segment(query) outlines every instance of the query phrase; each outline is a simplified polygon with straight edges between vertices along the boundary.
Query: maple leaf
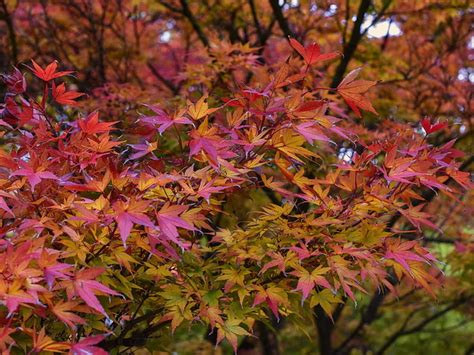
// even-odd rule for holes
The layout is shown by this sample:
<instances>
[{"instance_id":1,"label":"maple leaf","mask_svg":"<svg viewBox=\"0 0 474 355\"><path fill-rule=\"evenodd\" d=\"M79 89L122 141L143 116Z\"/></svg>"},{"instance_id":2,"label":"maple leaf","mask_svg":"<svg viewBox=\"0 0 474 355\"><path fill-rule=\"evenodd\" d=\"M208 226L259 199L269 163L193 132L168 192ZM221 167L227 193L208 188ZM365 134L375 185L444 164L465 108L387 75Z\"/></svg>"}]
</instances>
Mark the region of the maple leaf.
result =
<instances>
[{"instance_id":1,"label":"maple leaf","mask_svg":"<svg viewBox=\"0 0 474 355\"><path fill-rule=\"evenodd\" d=\"M290 129L284 129L273 135L272 139L272 143L273 147L289 157L299 162L303 162L299 156L306 157L311 157L317 155L301 146L304 144L305 140L302 136L294 132Z\"/></svg>"},{"instance_id":2,"label":"maple leaf","mask_svg":"<svg viewBox=\"0 0 474 355\"><path fill-rule=\"evenodd\" d=\"M317 251L310 251L304 243L300 242L299 246L293 246L289 248L289 250L294 251L297 255L299 260L303 260L310 257L320 255L321 253Z\"/></svg>"},{"instance_id":3,"label":"maple leaf","mask_svg":"<svg viewBox=\"0 0 474 355\"><path fill-rule=\"evenodd\" d=\"M308 297L310 293L317 285L330 289L332 288L324 275L331 269L327 267L323 267L319 266L310 273L305 269L298 270L291 272L291 274L298 277L298 282L297 286L295 290L302 292L302 303Z\"/></svg>"},{"instance_id":4,"label":"maple leaf","mask_svg":"<svg viewBox=\"0 0 474 355\"><path fill-rule=\"evenodd\" d=\"M238 319L227 319L223 325L219 324L216 325L218 330L217 335L216 344L218 344L225 338L230 343L233 348L235 353L237 353L237 346L238 336L250 336L251 334L246 330L239 325L243 322Z\"/></svg>"},{"instance_id":5,"label":"maple leaf","mask_svg":"<svg viewBox=\"0 0 474 355\"><path fill-rule=\"evenodd\" d=\"M153 228L155 226L149 218L144 212L147 208L149 204L147 201L141 200L134 200L127 203L122 201L118 201L113 204L113 208L115 212L114 220L116 220L121 238L125 248L126 246L126 242L129 236L134 223Z\"/></svg>"},{"instance_id":6,"label":"maple leaf","mask_svg":"<svg viewBox=\"0 0 474 355\"><path fill-rule=\"evenodd\" d=\"M332 291L328 289L324 289L321 291L313 294L310 300L310 307L312 308L318 305L320 305L328 316L332 319L332 305L343 302L335 295L334 295Z\"/></svg>"},{"instance_id":7,"label":"maple leaf","mask_svg":"<svg viewBox=\"0 0 474 355\"><path fill-rule=\"evenodd\" d=\"M441 122L434 124L432 124L430 119L427 117L426 117L422 120L421 121L421 125L424 130L426 133L428 135L437 131L442 130L448 126L449 125L445 122Z\"/></svg>"},{"instance_id":8,"label":"maple leaf","mask_svg":"<svg viewBox=\"0 0 474 355\"><path fill-rule=\"evenodd\" d=\"M357 116L361 117L361 113L359 109L365 110L373 113L378 114L370 102L363 94L364 94L373 86L377 83L373 81L361 80L356 80L357 77L362 68L357 68L349 73L341 82L337 87L337 91L343 98L351 108L357 115Z\"/></svg>"},{"instance_id":9,"label":"maple leaf","mask_svg":"<svg viewBox=\"0 0 474 355\"><path fill-rule=\"evenodd\" d=\"M466 189L468 189L472 188L474 184L471 181L471 174L468 172L460 171L455 169L449 168L447 169L446 170L447 174L453 179L460 185Z\"/></svg>"},{"instance_id":10,"label":"maple leaf","mask_svg":"<svg viewBox=\"0 0 474 355\"><path fill-rule=\"evenodd\" d=\"M70 301L68 302L59 301L58 303L52 304L50 305L50 309L53 314L60 320L72 328L75 328L78 323L82 325L86 323L85 319L84 319L72 312L76 307L79 303Z\"/></svg>"},{"instance_id":11,"label":"maple leaf","mask_svg":"<svg viewBox=\"0 0 474 355\"><path fill-rule=\"evenodd\" d=\"M9 91L15 94L20 94L26 91L26 81L24 76L18 68L14 67L14 71L13 74L0 74L0 77L5 84L8 88Z\"/></svg>"},{"instance_id":12,"label":"maple leaf","mask_svg":"<svg viewBox=\"0 0 474 355\"><path fill-rule=\"evenodd\" d=\"M212 180L208 182L204 181L206 180L201 180L200 184L196 193L199 196L203 198L207 201L209 202L209 201L211 194L215 193L219 193L221 191L226 189L228 187L224 186L214 186L215 179Z\"/></svg>"},{"instance_id":13,"label":"maple leaf","mask_svg":"<svg viewBox=\"0 0 474 355\"><path fill-rule=\"evenodd\" d=\"M408 184L414 183L406 178L410 178L425 175L427 174L419 172L411 169L410 167L413 163L411 159L402 160L404 159L398 159L387 174L385 167L382 167L381 169L387 182L396 181Z\"/></svg>"},{"instance_id":14,"label":"maple leaf","mask_svg":"<svg viewBox=\"0 0 474 355\"><path fill-rule=\"evenodd\" d=\"M249 274L250 273L248 270L244 269L240 269L228 268L230 269L226 269L222 270L222 275L215 279L218 280L226 281L224 287L224 292L226 293L230 291L234 285L238 285L242 287L244 287L244 282L245 276Z\"/></svg>"},{"instance_id":15,"label":"maple leaf","mask_svg":"<svg viewBox=\"0 0 474 355\"><path fill-rule=\"evenodd\" d=\"M197 154L202 150L208 157L213 166L219 166L218 159L219 157L224 158L230 158L236 156L233 152L226 150L231 144L231 142L226 140L219 136L216 127L209 128L208 122L206 117L197 130L192 130L190 134L191 139L189 143L190 150L189 154L191 157Z\"/></svg>"},{"instance_id":16,"label":"maple leaf","mask_svg":"<svg viewBox=\"0 0 474 355\"><path fill-rule=\"evenodd\" d=\"M339 279L339 282L335 281L335 289L338 289L341 285L346 295L350 297L354 302L356 301L355 296L351 288L351 286L355 288L364 293L368 293L358 283L357 279L358 271L349 269L349 262L338 255L336 255L331 258L330 262L331 268L337 275Z\"/></svg>"},{"instance_id":17,"label":"maple leaf","mask_svg":"<svg viewBox=\"0 0 474 355\"><path fill-rule=\"evenodd\" d=\"M84 133L89 134L93 134L107 132L111 130L113 125L119 121L107 122L99 122L99 113L96 111L87 116L84 120L78 120L78 126Z\"/></svg>"},{"instance_id":18,"label":"maple leaf","mask_svg":"<svg viewBox=\"0 0 474 355\"><path fill-rule=\"evenodd\" d=\"M297 108L295 112L302 112L313 111L320 108L324 105L325 101L319 100L314 100L312 101L307 101L303 103Z\"/></svg>"},{"instance_id":19,"label":"maple leaf","mask_svg":"<svg viewBox=\"0 0 474 355\"><path fill-rule=\"evenodd\" d=\"M15 216L13 212L8 205L5 200L1 195L0 197L0 209L2 209L7 213L14 218Z\"/></svg>"},{"instance_id":20,"label":"maple leaf","mask_svg":"<svg viewBox=\"0 0 474 355\"><path fill-rule=\"evenodd\" d=\"M131 155L130 158L131 160L135 160L140 158L150 153L151 153L157 149L158 142L154 142L150 143L148 142L144 142L146 143L134 144L130 146L137 151ZM153 156L152 154L152 158L156 158Z\"/></svg>"},{"instance_id":21,"label":"maple leaf","mask_svg":"<svg viewBox=\"0 0 474 355\"><path fill-rule=\"evenodd\" d=\"M74 278L73 283L73 287L74 293L80 297L88 306L102 314L106 317L108 317L103 307L99 301L96 296L97 293L101 294L110 295L120 296L120 294L113 290L94 280L105 271L103 268L92 268L86 269L77 272Z\"/></svg>"},{"instance_id":22,"label":"maple leaf","mask_svg":"<svg viewBox=\"0 0 474 355\"><path fill-rule=\"evenodd\" d=\"M100 153L105 153L111 151L111 149L117 146L121 145L122 141L110 141L111 137L108 133L104 133L97 137L93 136L92 138L87 138L89 145L90 149L94 151Z\"/></svg>"},{"instance_id":23,"label":"maple leaf","mask_svg":"<svg viewBox=\"0 0 474 355\"><path fill-rule=\"evenodd\" d=\"M218 108L213 108L209 109L207 101L207 97L208 96L204 95L194 104L192 102L188 101L188 113L191 117L192 119L197 120L198 120L218 110Z\"/></svg>"},{"instance_id":24,"label":"maple leaf","mask_svg":"<svg viewBox=\"0 0 474 355\"><path fill-rule=\"evenodd\" d=\"M221 316L222 312L219 308L210 306L202 309L199 314L200 316L208 319L212 330L213 329L215 328L216 324L224 324L224 321Z\"/></svg>"},{"instance_id":25,"label":"maple leaf","mask_svg":"<svg viewBox=\"0 0 474 355\"><path fill-rule=\"evenodd\" d=\"M410 273L411 271L409 263L411 261L415 261L424 262L428 263L436 260L430 253L423 248L419 247L417 241L403 241L395 239L395 240L386 240L387 250L385 254L385 258L394 260L402 266L406 271ZM424 254L421 254L413 252L416 250Z\"/></svg>"},{"instance_id":26,"label":"maple leaf","mask_svg":"<svg viewBox=\"0 0 474 355\"><path fill-rule=\"evenodd\" d=\"M304 48L301 43L294 39L290 37L290 44L303 58L307 64L307 65L311 65L317 62L320 62L336 58L336 57L340 56L340 53L336 52L321 54L321 49L318 44L314 43Z\"/></svg>"},{"instance_id":27,"label":"maple leaf","mask_svg":"<svg viewBox=\"0 0 474 355\"><path fill-rule=\"evenodd\" d=\"M255 296L254 301L252 307L254 307L264 302L266 302L272 312L279 321L279 313L278 309L279 305L288 303L288 298L287 294L284 289L277 286L271 286L265 289L261 287L258 288L258 292Z\"/></svg>"},{"instance_id":28,"label":"maple leaf","mask_svg":"<svg viewBox=\"0 0 474 355\"><path fill-rule=\"evenodd\" d=\"M8 311L8 316L9 316L16 312L21 304L35 304L39 303L38 296L36 292L28 292L24 289L23 285L22 280L18 278L11 283L9 283L4 280L0 279L0 297L6 306Z\"/></svg>"},{"instance_id":29,"label":"maple leaf","mask_svg":"<svg viewBox=\"0 0 474 355\"><path fill-rule=\"evenodd\" d=\"M43 170L36 170L26 164L22 164L24 167L17 170L12 173L11 176L25 176L30 184L32 191L34 191L36 185L37 185L44 179L59 180L57 176L51 172Z\"/></svg>"},{"instance_id":30,"label":"maple leaf","mask_svg":"<svg viewBox=\"0 0 474 355\"><path fill-rule=\"evenodd\" d=\"M71 74L74 71L64 71L56 72L56 71L58 64L56 61L51 62L49 65L47 65L45 69L41 68L33 59L32 62L34 68L30 68L37 77L47 82L57 78Z\"/></svg>"},{"instance_id":31,"label":"maple leaf","mask_svg":"<svg viewBox=\"0 0 474 355\"><path fill-rule=\"evenodd\" d=\"M305 122L298 124L295 128L295 130L299 133L311 144L316 140L321 141L330 142L330 140L321 130L314 122Z\"/></svg>"},{"instance_id":32,"label":"maple leaf","mask_svg":"<svg viewBox=\"0 0 474 355\"><path fill-rule=\"evenodd\" d=\"M53 254L49 254L44 248L41 254L37 261L39 266L43 271L45 280L47 284L50 289L52 288L56 278L66 280L70 279L70 272L67 271L74 266L65 263L61 263L57 261L58 255Z\"/></svg>"},{"instance_id":33,"label":"maple leaf","mask_svg":"<svg viewBox=\"0 0 474 355\"><path fill-rule=\"evenodd\" d=\"M427 212L423 212L424 204L420 204L417 206L411 206L406 209L399 208L398 211L405 217L415 226L420 230L422 224L436 230L440 230L434 223L429 220L431 216Z\"/></svg>"},{"instance_id":34,"label":"maple leaf","mask_svg":"<svg viewBox=\"0 0 474 355\"><path fill-rule=\"evenodd\" d=\"M410 261L408 262L410 270L410 277L414 280L420 285L434 298L436 297L430 284L435 285L439 285L439 282L428 272L426 270L424 263Z\"/></svg>"},{"instance_id":35,"label":"maple leaf","mask_svg":"<svg viewBox=\"0 0 474 355\"><path fill-rule=\"evenodd\" d=\"M42 329L38 332L31 330L25 330L32 337L33 343L33 347L32 352L36 353L47 352L60 353L70 349L70 345L66 343L55 342L53 339L46 335L45 328L40 328Z\"/></svg>"},{"instance_id":36,"label":"maple leaf","mask_svg":"<svg viewBox=\"0 0 474 355\"><path fill-rule=\"evenodd\" d=\"M172 117L159 107L152 105L144 105L156 113L156 115L152 116L147 116L141 119L143 122L155 125L157 125L159 133L161 134L167 129L175 124L194 124L191 120L184 116L184 110L181 111L173 117Z\"/></svg>"},{"instance_id":37,"label":"maple leaf","mask_svg":"<svg viewBox=\"0 0 474 355\"><path fill-rule=\"evenodd\" d=\"M95 335L97 336L92 336L81 339L80 341L72 345L70 352L71 355L108 355L107 351L106 351L101 348L97 346L99 343L105 339L105 336L101 335Z\"/></svg>"},{"instance_id":38,"label":"maple leaf","mask_svg":"<svg viewBox=\"0 0 474 355\"><path fill-rule=\"evenodd\" d=\"M285 256L279 253L272 253L268 254L272 257L272 260L265 264L260 271L259 274L262 274L269 269L277 266L280 272L286 275L286 270L287 266L292 264L294 262L293 257L294 259L294 255L293 253L289 253L289 255Z\"/></svg>"},{"instance_id":39,"label":"maple leaf","mask_svg":"<svg viewBox=\"0 0 474 355\"><path fill-rule=\"evenodd\" d=\"M9 113L13 116L19 120L19 125L22 126L27 123L33 119L33 114L34 112L33 105L26 103L28 102L23 102L23 105L19 106L11 96L6 99L6 107Z\"/></svg>"},{"instance_id":40,"label":"maple leaf","mask_svg":"<svg viewBox=\"0 0 474 355\"><path fill-rule=\"evenodd\" d=\"M0 326L0 349L3 350L7 348L11 345L15 343L14 339L9 336L17 330L13 328L11 328L10 329L8 325L6 327ZM5 354L8 355L8 353Z\"/></svg>"},{"instance_id":41,"label":"maple leaf","mask_svg":"<svg viewBox=\"0 0 474 355\"><path fill-rule=\"evenodd\" d=\"M77 106L78 104L74 99L78 98L84 95L85 94L81 93L74 91L67 91L66 93L66 88L64 83L62 83L58 86L57 87L53 81L52 91L52 95L56 102L62 104L72 106Z\"/></svg>"},{"instance_id":42,"label":"maple leaf","mask_svg":"<svg viewBox=\"0 0 474 355\"><path fill-rule=\"evenodd\" d=\"M183 244L178 240L179 234L177 229L178 227L190 230L196 229L190 224L181 218L180 215L187 210L188 206L178 205L172 205L167 203L156 213L156 217L162 234L172 241L181 246Z\"/></svg>"}]
</instances>

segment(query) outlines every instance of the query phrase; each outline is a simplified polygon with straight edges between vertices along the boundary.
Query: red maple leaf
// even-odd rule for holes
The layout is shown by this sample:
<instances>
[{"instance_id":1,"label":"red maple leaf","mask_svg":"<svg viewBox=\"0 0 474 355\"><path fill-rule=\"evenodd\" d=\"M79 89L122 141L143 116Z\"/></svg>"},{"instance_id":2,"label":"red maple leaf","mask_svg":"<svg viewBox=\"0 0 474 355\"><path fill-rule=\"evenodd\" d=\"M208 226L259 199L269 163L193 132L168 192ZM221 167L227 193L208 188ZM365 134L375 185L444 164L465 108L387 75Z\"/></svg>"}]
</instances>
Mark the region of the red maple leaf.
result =
<instances>
[{"instance_id":1,"label":"red maple leaf","mask_svg":"<svg viewBox=\"0 0 474 355\"><path fill-rule=\"evenodd\" d=\"M161 135L166 129L167 129L175 124L193 124L189 118L183 116L184 112L180 112L174 117L172 117L159 107L151 105L144 105L156 113L157 114L153 116L149 116L142 118L143 122L158 126L158 130Z\"/></svg>"},{"instance_id":2,"label":"red maple leaf","mask_svg":"<svg viewBox=\"0 0 474 355\"><path fill-rule=\"evenodd\" d=\"M72 106L76 106L79 104L73 100L75 99L84 95L85 94L74 91L66 91L66 88L64 83L62 83L58 86L57 87L53 81L52 92L53 98L54 98L56 102L62 104Z\"/></svg>"},{"instance_id":3,"label":"red maple leaf","mask_svg":"<svg viewBox=\"0 0 474 355\"><path fill-rule=\"evenodd\" d=\"M119 297L120 294L95 280L98 276L104 272L104 268L93 268L89 269L85 269L80 271L76 274L73 282L73 286L74 294L80 297L88 306L102 314L107 317L107 315L103 307L97 298L96 294L114 295ZM70 296L71 291L69 291Z\"/></svg>"},{"instance_id":4,"label":"red maple leaf","mask_svg":"<svg viewBox=\"0 0 474 355\"><path fill-rule=\"evenodd\" d=\"M426 117L421 121L421 125L426 133L428 135L435 132L443 129L447 127L449 125L445 122L439 122L435 124L432 124L430 119L427 117Z\"/></svg>"},{"instance_id":5,"label":"red maple leaf","mask_svg":"<svg viewBox=\"0 0 474 355\"><path fill-rule=\"evenodd\" d=\"M321 49L319 45L315 43L305 47L295 39L291 38L290 40L290 44L303 58L308 65L313 64L317 62L329 60L338 57L341 53L335 52L321 54Z\"/></svg>"},{"instance_id":6,"label":"red maple leaf","mask_svg":"<svg viewBox=\"0 0 474 355\"><path fill-rule=\"evenodd\" d=\"M40 183L43 179L47 179L58 180L58 177L54 174L48 171L39 170L35 170L31 167L25 164L25 166L24 167L17 170L10 175L15 176L25 176L30 184L31 186L32 191L34 191L36 185Z\"/></svg>"},{"instance_id":7,"label":"red maple leaf","mask_svg":"<svg viewBox=\"0 0 474 355\"><path fill-rule=\"evenodd\" d=\"M79 120L78 123L79 128L86 134L93 134L105 132L109 132L114 124L119 121L107 122L99 122L99 113L96 111L87 116L84 120Z\"/></svg>"},{"instance_id":8,"label":"red maple leaf","mask_svg":"<svg viewBox=\"0 0 474 355\"><path fill-rule=\"evenodd\" d=\"M343 98L355 113L361 118L361 113L359 109L372 112L372 113L377 114L376 110L375 110L370 102L364 95L370 88L377 83L373 81L361 80L355 80L362 68L357 68L349 73L341 82L337 87L337 91Z\"/></svg>"},{"instance_id":9,"label":"red maple leaf","mask_svg":"<svg viewBox=\"0 0 474 355\"><path fill-rule=\"evenodd\" d=\"M33 59L32 62L34 68L30 68L36 76L46 82L54 79L57 78L71 74L74 71L64 71L56 72L57 67L58 65L56 61L54 61L48 65L45 69L41 68Z\"/></svg>"},{"instance_id":10,"label":"red maple leaf","mask_svg":"<svg viewBox=\"0 0 474 355\"><path fill-rule=\"evenodd\" d=\"M70 355L87 355L91 354L98 355L105 355L109 354L106 351L95 345L99 344L105 337L102 335L93 336L84 338L77 343L73 345L70 350Z\"/></svg>"},{"instance_id":11,"label":"red maple leaf","mask_svg":"<svg viewBox=\"0 0 474 355\"><path fill-rule=\"evenodd\" d=\"M161 209L156 215L161 232L165 236L170 240L181 246L182 245L178 239L179 235L177 228L178 227L190 230L194 230L193 226L181 218L180 215L187 210L187 206L177 205L171 205L167 203Z\"/></svg>"},{"instance_id":12,"label":"red maple leaf","mask_svg":"<svg viewBox=\"0 0 474 355\"><path fill-rule=\"evenodd\" d=\"M113 206L115 213L114 217L117 223L121 238L124 245L125 246L127 240L130 234L133 224L139 224L145 226L151 227L155 227L151 220L149 218L144 212L149 204L145 201L132 201L128 203L121 201L116 201Z\"/></svg>"}]
</instances>

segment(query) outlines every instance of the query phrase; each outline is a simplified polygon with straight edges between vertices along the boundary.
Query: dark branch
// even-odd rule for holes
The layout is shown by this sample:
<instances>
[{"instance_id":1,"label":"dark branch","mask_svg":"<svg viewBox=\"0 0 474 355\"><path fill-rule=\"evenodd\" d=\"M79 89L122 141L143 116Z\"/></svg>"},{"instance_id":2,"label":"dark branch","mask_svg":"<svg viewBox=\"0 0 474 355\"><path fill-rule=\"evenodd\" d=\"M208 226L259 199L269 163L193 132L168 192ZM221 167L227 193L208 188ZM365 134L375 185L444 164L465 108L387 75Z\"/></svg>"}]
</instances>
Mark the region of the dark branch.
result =
<instances>
[{"instance_id":1,"label":"dark branch","mask_svg":"<svg viewBox=\"0 0 474 355\"><path fill-rule=\"evenodd\" d=\"M290 30L288 22L284 16L278 0L269 0L271 6L275 17L282 31L287 38L290 37L295 37L295 34Z\"/></svg>"},{"instance_id":2,"label":"dark branch","mask_svg":"<svg viewBox=\"0 0 474 355\"><path fill-rule=\"evenodd\" d=\"M171 81L162 76L152 63L148 62L147 61L147 65L150 70L154 76L162 82L166 87L172 91L175 96L179 93L179 87L177 86Z\"/></svg>"},{"instance_id":3,"label":"dark branch","mask_svg":"<svg viewBox=\"0 0 474 355\"><path fill-rule=\"evenodd\" d=\"M343 56L336 70L335 76L333 78L331 85L334 88L338 86L341 81L354 54L359 43L363 36L361 29L365 16L371 4L371 0L361 0L356 19L350 38L343 50Z\"/></svg>"},{"instance_id":4,"label":"dark branch","mask_svg":"<svg viewBox=\"0 0 474 355\"><path fill-rule=\"evenodd\" d=\"M7 5L5 0L0 0L0 3L2 11L0 14L0 18L5 22L8 30L8 34L10 45L12 59L14 65L17 65L18 59L18 49L15 30L13 22L11 15L8 10Z\"/></svg>"},{"instance_id":5,"label":"dark branch","mask_svg":"<svg viewBox=\"0 0 474 355\"><path fill-rule=\"evenodd\" d=\"M438 312L435 313L429 317L421 321L417 324L406 330L406 326L409 321L405 321L402 327L388 338L388 339L376 354L377 355L381 355L394 343L401 337L421 331L425 327L429 324L442 316L450 311L455 309L469 300L472 297L462 297L448 306Z\"/></svg>"},{"instance_id":6,"label":"dark branch","mask_svg":"<svg viewBox=\"0 0 474 355\"><path fill-rule=\"evenodd\" d=\"M180 0L180 1L182 8L182 14L188 19L192 26L194 30L197 34L200 40L205 47L209 47L209 41L207 37L204 33L199 23L191 11L187 2L187 0Z\"/></svg>"}]
</instances>

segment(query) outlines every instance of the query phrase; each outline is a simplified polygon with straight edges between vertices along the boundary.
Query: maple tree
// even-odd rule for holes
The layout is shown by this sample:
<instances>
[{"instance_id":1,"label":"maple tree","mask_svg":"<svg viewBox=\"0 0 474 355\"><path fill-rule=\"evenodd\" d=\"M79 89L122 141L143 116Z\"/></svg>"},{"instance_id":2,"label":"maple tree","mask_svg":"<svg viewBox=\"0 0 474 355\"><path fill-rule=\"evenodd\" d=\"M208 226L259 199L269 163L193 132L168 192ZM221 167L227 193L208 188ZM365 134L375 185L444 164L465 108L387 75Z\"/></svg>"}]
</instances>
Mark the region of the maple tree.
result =
<instances>
[{"instance_id":1,"label":"maple tree","mask_svg":"<svg viewBox=\"0 0 474 355\"><path fill-rule=\"evenodd\" d=\"M68 352L72 354L132 352L145 347L149 351L165 349L164 338L175 339L182 329L194 329L213 344L229 343L232 352L262 346L268 354L278 353L285 328L319 337L316 346L322 354L346 354L356 350L384 353L401 338L415 334L455 309L472 307L472 229L463 221L472 209L471 157L461 152L470 142L471 110L468 82L457 77L468 59L466 42L469 34L465 3L427 1L416 5L406 1L236 2L146 1L63 1L52 2L0 3L5 30L10 68L2 75L4 98L0 108L0 269L0 349L6 353ZM438 40L417 42L416 20L422 13ZM386 18L390 22L385 38L368 42L367 31ZM390 24L403 20L403 36L389 37ZM387 323L371 331L381 318ZM213 32L225 29L220 39ZM435 299L439 307L428 309ZM369 15L369 27L362 29ZM384 337L376 337L383 327Z\"/></svg>"}]
</instances>

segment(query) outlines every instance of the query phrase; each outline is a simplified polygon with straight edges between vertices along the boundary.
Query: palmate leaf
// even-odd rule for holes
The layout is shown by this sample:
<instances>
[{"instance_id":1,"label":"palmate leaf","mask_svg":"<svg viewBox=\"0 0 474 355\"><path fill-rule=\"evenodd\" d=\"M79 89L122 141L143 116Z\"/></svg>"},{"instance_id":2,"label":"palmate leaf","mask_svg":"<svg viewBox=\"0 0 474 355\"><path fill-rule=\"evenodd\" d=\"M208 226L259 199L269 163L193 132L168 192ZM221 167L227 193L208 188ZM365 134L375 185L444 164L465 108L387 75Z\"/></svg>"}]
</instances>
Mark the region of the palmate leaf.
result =
<instances>
[{"instance_id":1,"label":"palmate leaf","mask_svg":"<svg viewBox=\"0 0 474 355\"><path fill-rule=\"evenodd\" d=\"M286 129L279 132L272 137L272 143L273 147L288 157L302 163L301 157L314 157L318 155L310 151L303 147L305 140L302 136L289 129Z\"/></svg>"},{"instance_id":2,"label":"palmate leaf","mask_svg":"<svg viewBox=\"0 0 474 355\"><path fill-rule=\"evenodd\" d=\"M164 237L165 237L182 247L184 246L178 239L179 235L177 227L182 228L189 230L195 230L195 228L189 223L180 217L180 215L187 211L188 207L181 205L174 205L166 204L156 213L156 217L159 225L160 230Z\"/></svg>"},{"instance_id":3,"label":"palmate leaf","mask_svg":"<svg viewBox=\"0 0 474 355\"><path fill-rule=\"evenodd\" d=\"M223 325L219 324L216 325L217 329L217 345L225 338L230 343L233 348L235 353L237 352L237 348L238 336L252 336L246 329L241 326L243 320L237 319L227 319Z\"/></svg>"},{"instance_id":4,"label":"palmate leaf","mask_svg":"<svg viewBox=\"0 0 474 355\"><path fill-rule=\"evenodd\" d=\"M298 277L298 282L295 290L302 292L302 302L309 296L311 292L316 286L320 286L329 289L333 288L332 287L328 280L322 275L326 275L330 268L326 267L319 267L310 272L304 269L291 272L292 275Z\"/></svg>"},{"instance_id":5,"label":"palmate leaf","mask_svg":"<svg viewBox=\"0 0 474 355\"><path fill-rule=\"evenodd\" d=\"M27 329L24 331L32 337L33 347L32 351L38 353L43 352L62 353L69 349L70 349L70 345L66 343L62 342L57 342L52 339L47 335L46 336L45 328L40 328L42 329L38 332L31 329Z\"/></svg>"},{"instance_id":6,"label":"palmate leaf","mask_svg":"<svg viewBox=\"0 0 474 355\"><path fill-rule=\"evenodd\" d=\"M375 110L370 102L364 95L368 90L377 83L373 81L360 80L356 80L362 68L357 68L349 73L341 82L337 87L337 91L356 114L357 116L361 117L360 109L371 112L377 114L376 110Z\"/></svg>"},{"instance_id":7,"label":"palmate leaf","mask_svg":"<svg viewBox=\"0 0 474 355\"><path fill-rule=\"evenodd\" d=\"M290 45L302 56L305 61L307 65L311 65L315 63L333 59L338 57L341 53L335 52L322 54L320 48L319 44L314 43L304 48L298 41L293 38L290 38Z\"/></svg>"},{"instance_id":8,"label":"palmate leaf","mask_svg":"<svg viewBox=\"0 0 474 355\"><path fill-rule=\"evenodd\" d=\"M114 219L116 220L122 241L126 248L126 242L129 236L134 224L137 224L153 228L155 226L148 216L144 213L146 210L149 204L146 200L136 200L134 201L130 201L127 203L122 201L118 201L113 205L114 211Z\"/></svg>"},{"instance_id":9,"label":"palmate leaf","mask_svg":"<svg viewBox=\"0 0 474 355\"><path fill-rule=\"evenodd\" d=\"M184 116L185 110L180 111L174 115L170 115L163 110L159 107L155 105L144 105L156 114L152 116L146 116L141 118L141 122L154 126L158 127L158 132L161 134L174 125L178 125L193 124L193 122L188 118Z\"/></svg>"},{"instance_id":10,"label":"palmate leaf","mask_svg":"<svg viewBox=\"0 0 474 355\"><path fill-rule=\"evenodd\" d=\"M190 102L188 102L188 113L193 120L198 120L218 110L218 108L209 108L206 99L207 101L207 96L203 96L194 104Z\"/></svg>"},{"instance_id":11,"label":"palmate leaf","mask_svg":"<svg viewBox=\"0 0 474 355\"><path fill-rule=\"evenodd\" d=\"M221 281L226 281L224 287L224 292L226 293L230 291L233 287L235 285L237 285L243 288L245 286L244 284L245 276L249 274L250 273L248 270L244 269L239 269L230 268L222 270L221 276L217 277L216 280Z\"/></svg>"},{"instance_id":12,"label":"palmate leaf","mask_svg":"<svg viewBox=\"0 0 474 355\"><path fill-rule=\"evenodd\" d=\"M69 326L69 327L74 328L78 325L82 325L86 323L86 320L74 313L74 312L79 303L71 301L72 302L60 302L50 305L50 309L53 314L60 320Z\"/></svg>"},{"instance_id":13,"label":"palmate leaf","mask_svg":"<svg viewBox=\"0 0 474 355\"><path fill-rule=\"evenodd\" d=\"M280 305L288 305L288 297L287 293L283 288L276 286L271 286L265 289L259 286L252 305L254 307L264 302L266 303L274 315L279 321L279 313L278 309Z\"/></svg>"},{"instance_id":14,"label":"palmate leaf","mask_svg":"<svg viewBox=\"0 0 474 355\"><path fill-rule=\"evenodd\" d=\"M82 270L76 273L72 283L72 288L68 290L70 294L78 295L88 306L107 317L107 315L103 307L97 297L98 294L119 296L120 294L95 280L96 277L102 274L105 270L102 268L93 268Z\"/></svg>"},{"instance_id":15,"label":"palmate leaf","mask_svg":"<svg viewBox=\"0 0 474 355\"><path fill-rule=\"evenodd\" d=\"M84 119L78 121L77 123L82 132L86 134L91 134L104 133L108 132L113 128L111 127L117 123L117 121L111 122L99 122L99 112L96 111L92 113Z\"/></svg>"},{"instance_id":16,"label":"palmate leaf","mask_svg":"<svg viewBox=\"0 0 474 355\"><path fill-rule=\"evenodd\" d=\"M106 338L102 335L97 335L81 339L80 341L72 345L71 350L71 355L87 355L91 354L98 355L105 355L109 353L100 347L99 348L98 344Z\"/></svg>"},{"instance_id":17,"label":"palmate leaf","mask_svg":"<svg viewBox=\"0 0 474 355\"><path fill-rule=\"evenodd\" d=\"M318 305L320 305L328 316L332 319L332 312L334 304L342 303L339 297L334 294L331 290L327 289L323 289L322 291L314 293L313 294L310 299L310 307L312 308Z\"/></svg>"},{"instance_id":18,"label":"palmate leaf","mask_svg":"<svg viewBox=\"0 0 474 355\"><path fill-rule=\"evenodd\" d=\"M66 88L64 83L59 84L57 87L53 81L52 91L52 95L55 101L60 104L72 106L76 106L79 104L74 100L84 95L85 94L74 91L66 91Z\"/></svg>"},{"instance_id":19,"label":"palmate leaf","mask_svg":"<svg viewBox=\"0 0 474 355\"><path fill-rule=\"evenodd\" d=\"M36 76L44 81L50 81L54 79L59 78L63 76L69 75L73 73L73 71L61 71L57 72L58 64L56 61L54 61L47 65L45 69L41 68L34 60L31 60L33 67L32 71Z\"/></svg>"}]
</instances>

